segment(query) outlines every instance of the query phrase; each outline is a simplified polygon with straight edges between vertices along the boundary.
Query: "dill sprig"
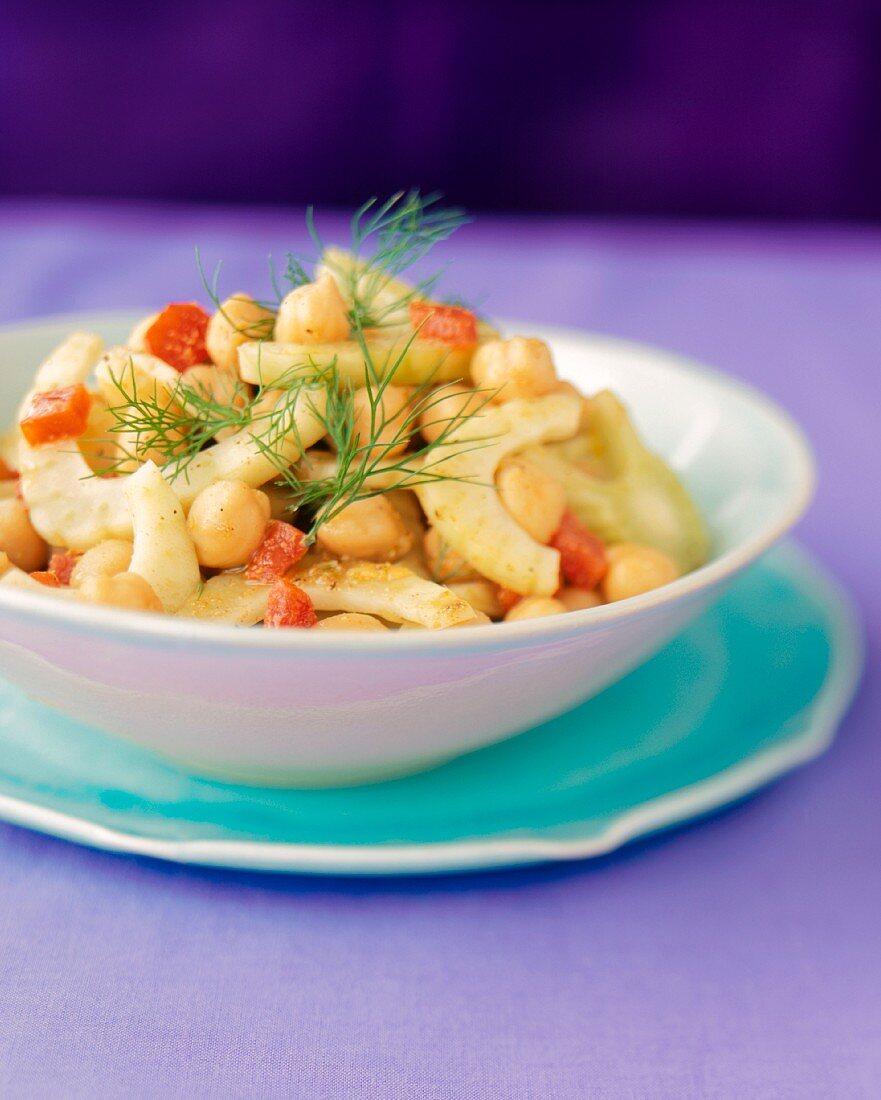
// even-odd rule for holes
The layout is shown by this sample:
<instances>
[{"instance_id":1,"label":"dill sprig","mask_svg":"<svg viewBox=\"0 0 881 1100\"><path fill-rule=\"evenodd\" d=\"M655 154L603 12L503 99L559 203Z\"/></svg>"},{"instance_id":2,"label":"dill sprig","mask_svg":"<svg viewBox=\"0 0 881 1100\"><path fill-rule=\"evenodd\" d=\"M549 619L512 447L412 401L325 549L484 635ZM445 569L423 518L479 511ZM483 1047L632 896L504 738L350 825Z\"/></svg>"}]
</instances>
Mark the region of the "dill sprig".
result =
<instances>
[{"instance_id":1,"label":"dill sprig","mask_svg":"<svg viewBox=\"0 0 881 1100\"><path fill-rule=\"evenodd\" d=\"M416 190L398 192L383 202L373 198L361 206L351 218L351 252L354 264L334 272L344 286L351 301L350 321L354 330L381 326L400 313L413 299L428 296L444 273L439 271L400 291L390 290L390 284L422 258L437 244L470 220L462 208L439 206L441 195L436 193L423 196ZM315 225L314 213L311 207L307 213L307 225L314 244L327 263L325 245Z\"/></svg>"},{"instance_id":2,"label":"dill sprig","mask_svg":"<svg viewBox=\"0 0 881 1100\"><path fill-rule=\"evenodd\" d=\"M206 385L187 385L185 373L171 389L154 383L145 388L139 386L136 372L130 364L130 370L109 377L120 400L108 405L107 411L114 420L109 429L121 456L117 462L105 469L104 473L122 472L133 462L140 462L147 451L174 476L187 476L187 468L219 434L235 433L247 428L252 435L277 449L284 437L295 430L294 413L296 403L304 389L313 389L326 384L319 371L307 376L299 369L293 369L277 381L271 389L281 391L283 397L276 401L268 402L268 387L258 386L256 391L236 378L230 394L218 399Z\"/></svg>"},{"instance_id":3,"label":"dill sprig","mask_svg":"<svg viewBox=\"0 0 881 1100\"><path fill-rule=\"evenodd\" d=\"M444 273L440 270L399 291L389 289L391 282L427 255L432 248L471 220L462 208L440 206L440 193L423 195L416 189L398 192L384 201L372 197L357 210L350 221L351 243L348 251L355 262L343 269L334 265L327 257L327 246L317 227L315 209L311 204L306 211L307 230L316 254L308 257L292 252L287 253L283 270L279 273L271 255L267 259L274 298L258 300L258 304L275 314L286 293L312 281L307 269L323 261L342 285L351 303L350 320L353 329L381 327L399 314L412 300L430 295ZM223 309L219 286L222 263L218 263L210 278L205 270L197 247L196 260L204 290L217 310Z\"/></svg>"},{"instance_id":4,"label":"dill sprig","mask_svg":"<svg viewBox=\"0 0 881 1100\"><path fill-rule=\"evenodd\" d=\"M436 467L445 459L487 445L493 437L474 435L462 440L450 438L463 423L475 420L492 395L473 389L469 411L428 421L441 429L430 442L419 437L419 423L448 396L451 382L435 388L430 379L416 387L403 415L388 416L382 398L401 360L397 361L387 376L367 380L365 388L372 414L366 440L355 429L355 386L332 366L304 372L304 366L294 367L270 386L259 385L253 393L245 383L236 382L231 400L219 399L207 387L187 386L185 374L169 391L155 385L139 387L134 369L110 378L121 399L107 408L115 423L110 428L122 457L104 473L127 471L131 463L142 461L146 451L172 475L186 477L189 466L219 433L245 433L276 468L278 482L288 489L290 514L306 509L312 516L306 539L312 543L319 527L354 502L397 489L411 489L430 482L457 480ZM303 395L321 389L327 395L324 411L317 414L336 459L334 473L318 478L310 474L308 453L297 436L296 409ZM282 443L293 437L301 456L298 465L289 464Z\"/></svg>"},{"instance_id":5,"label":"dill sprig","mask_svg":"<svg viewBox=\"0 0 881 1100\"><path fill-rule=\"evenodd\" d=\"M364 358L364 386L370 410L369 427L363 440L355 428L355 385L337 371L335 362L323 369L306 360L266 387L261 383L255 389L236 379L232 394L220 399L207 387L187 385L185 374L171 390L154 385L139 391L134 367L113 382L120 399L109 408L121 458L109 471L127 469L147 451L174 476L187 476L188 467L219 434L246 432L277 470L277 482L289 489L290 513L303 512L312 516L306 539L312 542L318 528L352 503L396 489L411 489L431 482L457 480L442 470L445 459L488 445L492 437L458 433L463 423L476 420L493 393L471 389L460 413L446 416L440 406L455 383L436 386L432 376L414 388L404 414L387 415L384 399L420 330L414 330L397 350L397 359L378 370L364 330L398 323L412 300L430 295L442 273L436 273L409 287L396 279L468 220L463 210L440 206L440 195L400 191L383 202L373 198L357 210L351 221L351 247L347 264L334 266L316 226L314 208L307 210L307 228L319 258L333 273L348 300L351 330ZM321 387L327 397L321 423L335 457L333 471L317 477L297 436L296 409L306 390ZM257 303L274 314L286 292L310 282L305 259L290 252L280 276L270 258L270 277L276 299ZM217 310L224 309L219 289L220 263L208 278L197 249L196 260L205 290ZM292 435L300 453L300 463L291 465L281 444ZM251 339L271 339L272 321L262 329L244 333ZM437 430L430 441L420 434L420 421Z\"/></svg>"},{"instance_id":6,"label":"dill sprig","mask_svg":"<svg viewBox=\"0 0 881 1100\"><path fill-rule=\"evenodd\" d=\"M415 388L404 413L387 414L383 398L405 353L381 379L369 374L364 388L370 408L370 421L366 440L355 429L355 386L332 369L329 373L326 406L319 418L336 459L333 474L313 478L309 470L309 457L301 447L301 463L291 467L265 439L257 439L258 447L278 469L278 482L289 490L291 511L307 510L314 516L306 537L311 541L320 525L329 521L352 503L395 490L410 489L433 482L461 480L443 471L440 464L451 458L488 445L495 438L484 434L458 439L459 426L476 420L493 395L474 388L468 395L469 410L425 422L440 429L430 441L420 436L419 424L449 396L451 382L435 388L430 379Z\"/></svg>"},{"instance_id":7,"label":"dill sprig","mask_svg":"<svg viewBox=\"0 0 881 1100\"><path fill-rule=\"evenodd\" d=\"M279 303L284 294L280 286L271 255L269 259L269 270L275 298L270 300L254 299L255 304L268 311L270 316L263 320L249 322L247 326L241 327L224 307L225 299L221 298L219 283L222 270L222 261L217 263L211 276L206 273L202 261L200 250L197 245L195 249L196 264L204 290L214 307L230 324L234 331L244 334L248 339L261 341L271 339ZM289 255L286 276L291 263L297 262ZM303 271L303 282L309 282L308 278Z\"/></svg>"}]
</instances>

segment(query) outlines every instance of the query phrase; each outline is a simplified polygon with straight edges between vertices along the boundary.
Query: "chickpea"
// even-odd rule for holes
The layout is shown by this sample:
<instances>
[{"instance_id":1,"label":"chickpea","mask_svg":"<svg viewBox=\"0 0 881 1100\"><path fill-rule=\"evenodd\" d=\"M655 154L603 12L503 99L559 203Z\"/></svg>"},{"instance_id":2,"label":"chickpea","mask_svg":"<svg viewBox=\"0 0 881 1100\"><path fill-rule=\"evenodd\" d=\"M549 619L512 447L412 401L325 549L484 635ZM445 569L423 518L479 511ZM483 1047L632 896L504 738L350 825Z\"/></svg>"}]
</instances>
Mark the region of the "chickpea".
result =
<instances>
[{"instance_id":1,"label":"chickpea","mask_svg":"<svg viewBox=\"0 0 881 1100\"><path fill-rule=\"evenodd\" d=\"M471 364L472 379L479 388L486 391L493 402L502 402L517 398L530 398L543 395L553 390L558 382L549 347L539 339L516 336L507 340L491 340L479 346L475 352Z\"/></svg>"},{"instance_id":2,"label":"chickpea","mask_svg":"<svg viewBox=\"0 0 881 1100\"><path fill-rule=\"evenodd\" d=\"M92 578L114 576L127 571L131 562L133 545L129 540L111 539L103 541L88 549L76 563L71 573L70 586L76 589Z\"/></svg>"},{"instance_id":3,"label":"chickpea","mask_svg":"<svg viewBox=\"0 0 881 1100\"><path fill-rule=\"evenodd\" d=\"M32 572L44 568L48 558L48 546L31 524L27 508L17 496L0 499L0 549L6 553L10 561L25 572Z\"/></svg>"},{"instance_id":4,"label":"chickpea","mask_svg":"<svg viewBox=\"0 0 881 1100\"><path fill-rule=\"evenodd\" d=\"M244 292L238 292L222 302L209 321L206 336L206 346L211 360L221 369L238 374L238 348L242 343L272 336L273 314Z\"/></svg>"},{"instance_id":5,"label":"chickpea","mask_svg":"<svg viewBox=\"0 0 881 1100\"><path fill-rule=\"evenodd\" d=\"M137 573L124 572L113 576L92 576L83 581L79 589L79 597L88 602L129 610L161 612L163 607L152 586Z\"/></svg>"},{"instance_id":6,"label":"chickpea","mask_svg":"<svg viewBox=\"0 0 881 1100\"><path fill-rule=\"evenodd\" d=\"M479 576L463 557L444 542L436 528L430 527L426 532L423 539L423 551L427 566L433 579L444 584L450 581L478 580Z\"/></svg>"},{"instance_id":7,"label":"chickpea","mask_svg":"<svg viewBox=\"0 0 881 1100\"><path fill-rule=\"evenodd\" d=\"M425 517L415 491L411 489L392 490L386 494L389 501L402 517L408 529L417 541L421 544L426 528Z\"/></svg>"},{"instance_id":8,"label":"chickpea","mask_svg":"<svg viewBox=\"0 0 881 1100\"><path fill-rule=\"evenodd\" d=\"M315 629L352 631L356 632L360 631L381 632L388 629L380 620L371 615L367 614L347 612L331 615L324 619L318 621L315 625Z\"/></svg>"},{"instance_id":9,"label":"chickpea","mask_svg":"<svg viewBox=\"0 0 881 1100\"><path fill-rule=\"evenodd\" d=\"M503 609L498 594L498 586L486 579L467 581L455 581L448 583L447 587L456 595L465 600L479 613L492 619L497 619L503 617Z\"/></svg>"},{"instance_id":10,"label":"chickpea","mask_svg":"<svg viewBox=\"0 0 881 1100\"><path fill-rule=\"evenodd\" d=\"M567 381L560 381L553 391L575 397L581 402L581 414L579 424L578 433L586 433L590 428L592 404L591 399L583 394L575 385Z\"/></svg>"},{"instance_id":11,"label":"chickpea","mask_svg":"<svg viewBox=\"0 0 881 1100\"><path fill-rule=\"evenodd\" d=\"M565 587L554 597L561 602L567 611L573 611L589 609L603 604L603 598L596 590L573 587Z\"/></svg>"},{"instance_id":12,"label":"chickpea","mask_svg":"<svg viewBox=\"0 0 881 1100\"><path fill-rule=\"evenodd\" d=\"M0 551L0 576L6 573L11 567L11 563L8 556L4 551Z\"/></svg>"},{"instance_id":13,"label":"chickpea","mask_svg":"<svg viewBox=\"0 0 881 1100\"><path fill-rule=\"evenodd\" d=\"M653 547L636 544L623 543L607 548L608 570L601 584L601 592L610 603L644 593L671 582L680 576L680 570L670 557Z\"/></svg>"},{"instance_id":14,"label":"chickpea","mask_svg":"<svg viewBox=\"0 0 881 1100\"><path fill-rule=\"evenodd\" d=\"M146 333L152 326L160 314L153 313L144 317L134 326L125 343L126 347L133 351L145 353L149 351L146 341Z\"/></svg>"},{"instance_id":15,"label":"chickpea","mask_svg":"<svg viewBox=\"0 0 881 1100\"><path fill-rule=\"evenodd\" d=\"M394 561L406 554L412 546L412 537L399 514L384 496L376 496L353 502L318 528L317 537L320 546L334 556L376 561Z\"/></svg>"},{"instance_id":16,"label":"chickpea","mask_svg":"<svg viewBox=\"0 0 881 1100\"><path fill-rule=\"evenodd\" d=\"M508 612L505 617L505 622L519 621L564 613L568 608L558 599L550 597L527 597L517 602Z\"/></svg>"},{"instance_id":17,"label":"chickpea","mask_svg":"<svg viewBox=\"0 0 881 1100\"><path fill-rule=\"evenodd\" d=\"M454 383L440 387L433 391L430 398L422 403L422 409L418 418L418 425L422 435L429 443L434 442L442 433L454 430L458 427L461 419L471 415L479 415L490 394L480 393L461 383Z\"/></svg>"},{"instance_id":18,"label":"chickpea","mask_svg":"<svg viewBox=\"0 0 881 1100\"><path fill-rule=\"evenodd\" d=\"M266 495L243 482L222 480L213 483L199 493L191 505L188 516L188 527L195 546L200 566L211 568L230 568L244 564L261 542L270 514L270 503Z\"/></svg>"},{"instance_id":19,"label":"chickpea","mask_svg":"<svg viewBox=\"0 0 881 1100\"><path fill-rule=\"evenodd\" d=\"M560 525L567 505L565 490L559 480L525 459L515 457L505 462L498 472L496 482L500 498L507 511L526 532L539 543L548 544Z\"/></svg>"},{"instance_id":20,"label":"chickpea","mask_svg":"<svg viewBox=\"0 0 881 1100\"><path fill-rule=\"evenodd\" d=\"M372 413L369 392L363 388L356 390L353 396L353 433L359 436L362 445L375 438L377 444L369 452L371 458L383 457L390 458L398 455L404 451L415 428L407 423L408 403L412 395L412 388L388 385L376 400L376 410Z\"/></svg>"},{"instance_id":21,"label":"chickpea","mask_svg":"<svg viewBox=\"0 0 881 1100\"><path fill-rule=\"evenodd\" d=\"M116 417L110 412L106 399L99 394L94 394L84 435L79 440L79 446L83 456L93 471L99 475L116 468L122 455L119 444L119 434L112 432L112 428L118 424Z\"/></svg>"},{"instance_id":22,"label":"chickpea","mask_svg":"<svg viewBox=\"0 0 881 1100\"><path fill-rule=\"evenodd\" d=\"M333 343L345 340L349 337L349 322L345 304L336 283L329 273L314 282L295 288L281 302L276 320L274 336L277 341L301 344Z\"/></svg>"}]
</instances>

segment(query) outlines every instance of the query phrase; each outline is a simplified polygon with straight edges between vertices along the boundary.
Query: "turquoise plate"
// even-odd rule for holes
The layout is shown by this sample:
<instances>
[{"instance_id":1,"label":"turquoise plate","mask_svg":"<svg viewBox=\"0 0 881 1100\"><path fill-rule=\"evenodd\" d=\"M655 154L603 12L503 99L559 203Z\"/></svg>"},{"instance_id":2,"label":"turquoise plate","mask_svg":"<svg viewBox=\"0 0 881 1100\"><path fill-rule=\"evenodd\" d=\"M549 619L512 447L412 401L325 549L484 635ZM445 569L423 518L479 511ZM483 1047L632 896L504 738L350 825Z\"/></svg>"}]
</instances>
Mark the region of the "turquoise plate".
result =
<instances>
[{"instance_id":1,"label":"turquoise plate","mask_svg":"<svg viewBox=\"0 0 881 1100\"><path fill-rule=\"evenodd\" d=\"M823 751L856 687L861 665L861 638L850 605L834 582L793 545L776 550L734 584L715 607L654 658L601 695L544 726L421 775L374 786L343 790L283 791L242 787L197 779L141 750L52 713L0 681L0 818L95 847L199 864L280 871L395 874L473 869L596 855L731 802Z\"/></svg>"}]
</instances>

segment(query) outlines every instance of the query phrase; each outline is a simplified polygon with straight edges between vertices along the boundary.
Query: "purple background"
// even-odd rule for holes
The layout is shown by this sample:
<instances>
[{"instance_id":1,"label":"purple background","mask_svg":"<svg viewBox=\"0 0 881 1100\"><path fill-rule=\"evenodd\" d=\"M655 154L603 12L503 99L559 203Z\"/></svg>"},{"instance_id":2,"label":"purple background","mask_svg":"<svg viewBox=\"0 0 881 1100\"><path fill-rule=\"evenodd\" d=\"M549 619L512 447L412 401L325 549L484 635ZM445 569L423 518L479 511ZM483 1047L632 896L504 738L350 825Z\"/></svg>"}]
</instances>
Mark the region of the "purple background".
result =
<instances>
[{"instance_id":1,"label":"purple background","mask_svg":"<svg viewBox=\"0 0 881 1100\"><path fill-rule=\"evenodd\" d=\"M7 1097L183 1096L502 1098L874 1098L881 1092L881 710L877 677L866 684L829 755L757 797L698 825L594 862L474 876L402 881L309 880L195 870L93 852L0 825L0 1095ZM583 221L483 219L460 235L450 283L470 297L492 289L491 308L502 314L588 326L656 342L702 357L762 386L802 420L817 448L822 476L818 499L800 529L801 538L852 588L870 628L870 662L877 662L881 606L877 535L878 413L881 406L881 233L723 229ZM262 287L265 255L301 241L299 214L0 203L0 320L70 309L145 306L198 291L191 246L198 241L209 260L226 257L228 286Z\"/></svg>"},{"instance_id":2,"label":"purple background","mask_svg":"<svg viewBox=\"0 0 881 1100\"><path fill-rule=\"evenodd\" d=\"M343 0L154 0L150 5L89 0L5 0L0 45L0 193L111 196L246 202L352 204L414 184L441 189L457 202L484 209L804 218L880 218L881 209L881 70L878 65L881 7L875 0L542 0L386 0L382 4Z\"/></svg>"}]
</instances>

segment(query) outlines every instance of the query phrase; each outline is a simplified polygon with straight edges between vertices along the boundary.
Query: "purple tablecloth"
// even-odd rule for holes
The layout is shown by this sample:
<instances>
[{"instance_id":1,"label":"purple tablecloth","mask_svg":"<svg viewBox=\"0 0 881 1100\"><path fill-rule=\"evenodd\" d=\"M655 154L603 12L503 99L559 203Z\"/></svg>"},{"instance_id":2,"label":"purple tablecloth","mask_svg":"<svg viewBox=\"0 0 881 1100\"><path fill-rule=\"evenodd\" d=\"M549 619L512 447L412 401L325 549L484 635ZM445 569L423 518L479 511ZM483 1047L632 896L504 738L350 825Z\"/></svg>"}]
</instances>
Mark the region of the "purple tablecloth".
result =
<instances>
[{"instance_id":1,"label":"purple tablecloth","mask_svg":"<svg viewBox=\"0 0 881 1100\"><path fill-rule=\"evenodd\" d=\"M881 735L877 680L865 686L829 755L766 792L710 820L596 862L472 876L398 881L317 880L195 870L94 852L0 825L0 1095L57 1097L133 1096L476 1097L875 1097L881 1094ZM867 232L713 228L571 222L487 221L462 233L449 281L473 299L488 291L497 314L587 326L663 344L707 359L762 386L800 418L818 448L820 493L800 536L856 592L877 648L881 601L877 481L881 467L881 234ZM301 218L289 213L0 204L0 317L5 320L77 309L149 306L198 293L191 246L199 242L208 265L223 256L227 289L264 287L265 255L302 242Z\"/></svg>"}]
</instances>

